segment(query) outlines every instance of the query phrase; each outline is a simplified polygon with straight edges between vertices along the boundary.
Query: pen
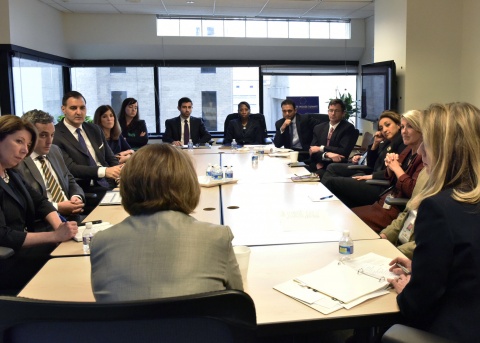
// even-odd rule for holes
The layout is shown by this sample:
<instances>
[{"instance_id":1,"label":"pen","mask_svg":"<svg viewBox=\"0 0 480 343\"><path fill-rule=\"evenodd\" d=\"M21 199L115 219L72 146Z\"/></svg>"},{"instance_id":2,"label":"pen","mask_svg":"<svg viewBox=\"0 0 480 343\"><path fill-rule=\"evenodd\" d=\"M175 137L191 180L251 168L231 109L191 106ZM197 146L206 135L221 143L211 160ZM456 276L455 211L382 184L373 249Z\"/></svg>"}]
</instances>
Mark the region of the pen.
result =
<instances>
[{"instance_id":1,"label":"pen","mask_svg":"<svg viewBox=\"0 0 480 343\"><path fill-rule=\"evenodd\" d=\"M102 223L102 220L94 220L90 222L93 224L91 225L98 224ZM77 226L85 226L86 224L87 223L82 223Z\"/></svg>"},{"instance_id":2,"label":"pen","mask_svg":"<svg viewBox=\"0 0 480 343\"><path fill-rule=\"evenodd\" d=\"M411 273L407 268L402 265L398 263L396 263L396 266L402 269L402 270L406 275L410 275Z\"/></svg>"},{"instance_id":3,"label":"pen","mask_svg":"<svg viewBox=\"0 0 480 343\"><path fill-rule=\"evenodd\" d=\"M333 195L328 195L330 196L325 196L320 198L320 200L325 200L331 198L333 198Z\"/></svg>"}]
</instances>

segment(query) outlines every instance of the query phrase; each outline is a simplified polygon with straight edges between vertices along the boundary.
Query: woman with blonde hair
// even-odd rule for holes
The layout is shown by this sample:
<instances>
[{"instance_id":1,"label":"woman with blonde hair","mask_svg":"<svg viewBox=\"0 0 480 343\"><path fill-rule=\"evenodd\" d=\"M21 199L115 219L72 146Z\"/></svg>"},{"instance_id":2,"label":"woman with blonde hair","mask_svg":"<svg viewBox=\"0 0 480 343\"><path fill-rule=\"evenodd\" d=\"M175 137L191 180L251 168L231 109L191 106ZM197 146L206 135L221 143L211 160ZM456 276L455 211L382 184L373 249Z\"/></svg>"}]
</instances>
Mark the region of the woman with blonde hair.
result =
<instances>
[{"instance_id":1,"label":"woman with blonde hair","mask_svg":"<svg viewBox=\"0 0 480 343\"><path fill-rule=\"evenodd\" d=\"M131 215L120 223L107 230L97 233L91 243L92 284L96 301L118 301L159 298L192 294L227 289L243 289L239 268L233 251L232 242L233 236L229 227L198 221L190 215L199 204L200 188L195 170L189 156L169 144L152 144L139 149L123 167L121 176L122 180L120 190L123 208Z\"/></svg>"},{"instance_id":2,"label":"woman with blonde hair","mask_svg":"<svg viewBox=\"0 0 480 343\"><path fill-rule=\"evenodd\" d=\"M356 214L368 225L376 232L380 232L396 218L401 210L396 206L391 206L385 203L386 197L406 198L410 198L414 189L418 175L423 168L421 156L417 152L418 148L422 142L422 133L420 121L421 117L421 112L417 110L411 110L402 115L401 122L401 133L403 141L406 147L400 154L392 153L387 153L384 160L386 166L385 177L390 180L390 188L383 192L378 201L371 205L355 207L351 210Z\"/></svg>"},{"instance_id":3,"label":"woman with blonde hair","mask_svg":"<svg viewBox=\"0 0 480 343\"><path fill-rule=\"evenodd\" d=\"M478 294L480 287L480 133L480 110L469 103L451 103L446 105L433 104L426 110L422 119L422 126L424 141L421 147L424 164L430 177L422 191L412 201L412 207L418 209L415 226L416 238L416 247L412 261L402 257L391 262L393 272L400 275L398 278L389 280L398 293L397 300L401 312L409 323L414 326L458 342L476 342L479 337L477 326L480 319L480 298ZM395 263L403 264L411 273L405 274Z\"/></svg>"}]
</instances>

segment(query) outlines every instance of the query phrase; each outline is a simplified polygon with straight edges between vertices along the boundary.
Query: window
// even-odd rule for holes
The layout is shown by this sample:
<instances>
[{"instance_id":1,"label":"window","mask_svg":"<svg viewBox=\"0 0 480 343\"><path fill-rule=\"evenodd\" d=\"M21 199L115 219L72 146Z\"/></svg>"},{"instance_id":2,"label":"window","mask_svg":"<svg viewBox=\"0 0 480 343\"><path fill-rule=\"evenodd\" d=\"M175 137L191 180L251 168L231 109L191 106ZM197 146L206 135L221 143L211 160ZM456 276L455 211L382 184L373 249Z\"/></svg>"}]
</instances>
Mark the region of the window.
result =
<instances>
[{"instance_id":1,"label":"window","mask_svg":"<svg viewBox=\"0 0 480 343\"><path fill-rule=\"evenodd\" d=\"M85 98L87 102L87 115L92 119L97 108L101 105L107 104L112 106L118 117L122 101L127 97L132 97L138 100L138 105L140 118L146 121L148 131L151 133L156 133L155 95L153 67L125 67L125 73L111 73L110 67L71 67L72 83L72 89L80 92Z\"/></svg>"},{"instance_id":2,"label":"window","mask_svg":"<svg viewBox=\"0 0 480 343\"><path fill-rule=\"evenodd\" d=\"M30 60L25 58L13 57L12 60L13 83L15 103L15 113L19 116L28 111L34 109L42 110L49 113L56 118L62 114L61 109L61 100L63 96L63 86L62 67L57 65Z\"/></svg>"},{"instance_id":3,"label":"window","mask_svg":"<svg viewBox=\"0 0 480 343\"><path fill-rule=\"evenodd\" d=\"M176 36L229 37L260 38L279 38L302 39L350 39L350 32L351 26L349 20L338 20L334 21L330 20L291 20L280 18L267 18L257 19L235 18L211 18L207 19L197 18L176 18L164 17L157 15L157 36Z\"/></svg>"}]
</instances>

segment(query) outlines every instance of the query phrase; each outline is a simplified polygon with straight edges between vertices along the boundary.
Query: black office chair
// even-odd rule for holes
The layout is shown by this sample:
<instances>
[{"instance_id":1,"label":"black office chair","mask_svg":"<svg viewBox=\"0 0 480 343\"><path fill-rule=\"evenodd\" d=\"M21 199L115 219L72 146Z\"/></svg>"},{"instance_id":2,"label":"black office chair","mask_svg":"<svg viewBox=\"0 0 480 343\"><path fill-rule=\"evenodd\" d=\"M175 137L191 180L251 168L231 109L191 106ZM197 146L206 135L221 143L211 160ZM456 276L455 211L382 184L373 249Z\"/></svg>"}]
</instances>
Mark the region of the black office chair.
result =
<instances>
[{"instance_id":1,"label":"black office chair","mask_svg":"<svg viewBox=\"0 0 480 343\"><path fill-rule=\"evenodd\" d=\"M158 342L171 343L194 342L255 342L256 316L253 300L245 292L228 290L170 298L127 302L105 303L88 303L44 301L4 296L0 297L0 342L11 343L38 342L36 343L87 342Z\"/></svg>"},{"instance_id":2,"label":"black office chair","mask_svg":"<svg viewBox=\"0 0 480 343\"><path fill-rule=\"evenodd\" d=\"M399 324L394 324L390 329L386 331L381 340L382 343L454 343L452 341L424 331L403 325Z\"/></svg>"}]
</instances>

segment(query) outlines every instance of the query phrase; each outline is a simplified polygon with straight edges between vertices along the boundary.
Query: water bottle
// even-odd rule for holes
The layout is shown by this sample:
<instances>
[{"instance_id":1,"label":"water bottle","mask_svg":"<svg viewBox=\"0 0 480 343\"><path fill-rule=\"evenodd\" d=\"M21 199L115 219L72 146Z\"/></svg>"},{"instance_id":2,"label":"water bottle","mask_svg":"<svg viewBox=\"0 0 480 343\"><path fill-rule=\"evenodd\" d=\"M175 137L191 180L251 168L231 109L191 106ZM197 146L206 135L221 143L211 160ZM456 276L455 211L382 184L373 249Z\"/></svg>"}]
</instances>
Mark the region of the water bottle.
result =
<instances>
[{"instance_id":1,"label":"water bottle","mask_svg":"<svg viewBox=\"0 0 480 343\"><path fill-rule=\"evenodd\" d=\"M212 179L215 181L221 181L223 178L223 172L222 168L218 165L215 165L212 172Z\"/></svg>"},{"instance_id":2,"label":"water bottle","mask_svg":"<svg viewBox=\"0 0 480 343\"><path fill-rule=\"evenodd\" d=\"M206 170L206 174L207 178L211 178L212 176L212 165L213 164L209 163L207 168Z\"/></svg>"},{"instance_id":3,"label":"water bottle","mask_svg":"<svg viewBox=\"0 0 480 343\"><path fill-rule=\"evenodd\" d=\"M339 247L340 261L344 261L349 260L352 256L354 252L354 244L351 238L350 239L350 234L349 230L345 230L343 231L343 235L341 238L339 242Z\"/></svg>"},{"instance_id":4,"label":"water bottle","mask_svg":"<svg viewBox=\"0 0 480 343\"><path fill-rule=\"evenodd\" d=\"M234 138L231 143L231 149L233 150L237 150L238 146L236 141Z\"/></svg>"},{"instance_id":5,"label":"water bottle","mask_svg":"<svg viewBox=\"0 0 480 343\"><path fill-rule=\"evenodd\" d=\"M228 179L233 179L233 171L232 166L228 166L225 172L225 178Z\"/></svg>"},{"instance_id":6,"label":"water bottle","mask_svg":"<svg viewBox=\"0 0 480 343\"><path fill-rule=\"evenodd\" d=\"M188 144L188 150L193 150L193 143L192 139L189 139Z\"/></svg>"},{"instance_id":7,"label":"water bottle","mask_svg":"<svg viewBox=\"0 0 480 343\"><path fill-rule=\"evenodd\" d=\"M84 253L89 253L90 251L90 241L94 234L93 231L93 226L91 222L87 222L85 225L85 228L82 234L83 248Z\"/></svg>"}]
</instances>

